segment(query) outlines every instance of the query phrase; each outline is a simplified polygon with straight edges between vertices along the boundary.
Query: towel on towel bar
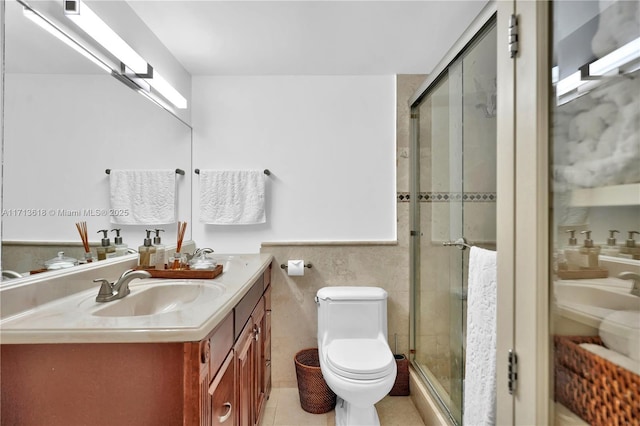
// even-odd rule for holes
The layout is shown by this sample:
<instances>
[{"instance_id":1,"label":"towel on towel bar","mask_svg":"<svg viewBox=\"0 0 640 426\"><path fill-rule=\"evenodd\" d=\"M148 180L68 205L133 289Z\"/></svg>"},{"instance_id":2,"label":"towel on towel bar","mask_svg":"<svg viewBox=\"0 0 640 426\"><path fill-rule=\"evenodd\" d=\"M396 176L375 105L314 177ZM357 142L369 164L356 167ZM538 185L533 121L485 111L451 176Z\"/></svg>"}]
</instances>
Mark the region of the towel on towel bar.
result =
<instances>
[{"instance_id":1,"label":"towel on towel bar","mask_svg":"<svg viewBox=\"0 0 640 426\"><path fill-rule=\"evenodd\" d=\"M253 170L230 170L226 171L210 170L200 170L200 221L206 223L220 225L249 224L258 224L266 222L265 203L265 176L263 171Z\"/></svg>"},{"instance_id":2,"label":"towel on towel bar","mask_svg":"<svg viewBox=\"0 0 640 426\"><path fill-rule=\"evenodd\" d=\"M469 265L467 311L466 348L463 425L495 425L496 407L496 338L497 334L496 319L497 289L496 252L475 247L470 248Z\"/></svg>"},{"instance_id":3,"label":"towel on towel bar","mask_svg":"<svg viewBox=\"0 0 640 426\"><path fill-rule=\"evenodd\" d=\"M109 177L110 181L110 199L112 212L111 223L127 225L159 225L176 223L176 174L175 169L166 170L111 170Z\"/></svg>"}]
</instances>

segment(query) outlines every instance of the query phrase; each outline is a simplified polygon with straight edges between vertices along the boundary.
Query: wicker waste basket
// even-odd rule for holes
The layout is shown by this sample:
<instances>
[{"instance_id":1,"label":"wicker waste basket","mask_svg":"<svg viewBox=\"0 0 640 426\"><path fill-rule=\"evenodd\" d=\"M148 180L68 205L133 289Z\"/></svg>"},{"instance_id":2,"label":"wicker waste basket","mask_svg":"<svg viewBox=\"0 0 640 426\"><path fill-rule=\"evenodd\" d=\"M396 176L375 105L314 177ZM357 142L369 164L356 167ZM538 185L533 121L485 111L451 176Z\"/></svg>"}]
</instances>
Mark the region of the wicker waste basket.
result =
<instances>
[{"instance_id":1,"label":"wicker waste basket","mask_svg":"<svg viewBox=\"0 0 640 426\"><path fill-rule=\"evenodd\" d=\"M388 395L392 396L407 396L410 394L409 383L409 364L408 360L404 354L396 354L394 356L397 366L397 374L396 379L392 388Z\"/></svg>"},{"instance_id":2,"label":"wicker waste basket","mask_svg":"<svg viewBox=\"0 0 640 426\"><path fill-rule=\"evenodd\" d=\"M320 366L318 352L318 348L308 348L300 351L294 356L299 394L301 406L305 411L315 414L322 414L330 411L336 406L336 395L327 385L323 377Z\"/></svg>"}]
</instances>

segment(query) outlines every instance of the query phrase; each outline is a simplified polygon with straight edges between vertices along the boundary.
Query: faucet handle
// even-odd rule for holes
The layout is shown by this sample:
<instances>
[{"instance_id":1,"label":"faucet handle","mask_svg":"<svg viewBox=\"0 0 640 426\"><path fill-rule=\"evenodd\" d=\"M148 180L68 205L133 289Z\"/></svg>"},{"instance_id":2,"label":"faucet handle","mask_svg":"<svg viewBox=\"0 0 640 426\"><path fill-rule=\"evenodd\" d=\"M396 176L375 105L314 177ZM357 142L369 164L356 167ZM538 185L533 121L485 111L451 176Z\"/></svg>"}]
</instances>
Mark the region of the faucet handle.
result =
<instances>
[{"instance_id":1,"label":"faucet handle","mask_svg":"<svg viewBox=\"0 0 640 426\"><path fill-rule=\"evenodd\" d=\"M632 272L623 272L618 275L618 279L629 280L632 282L632 288L630 294L640 297L640 274Z\"/></svg>"},{"instance_id":2,"label":"faucet handle","mask_svg":"<svg viewBox=\"0 0 640 426\"><path fill-rule=\"evenodd\" d=\"M103 296L111 296L113 291L113 286L108 280L101 278L97 279L94 279L93 282L96 283L100 282L101 284L100 291L99 289L98 297Z\"/></svg>"}]
</instances>

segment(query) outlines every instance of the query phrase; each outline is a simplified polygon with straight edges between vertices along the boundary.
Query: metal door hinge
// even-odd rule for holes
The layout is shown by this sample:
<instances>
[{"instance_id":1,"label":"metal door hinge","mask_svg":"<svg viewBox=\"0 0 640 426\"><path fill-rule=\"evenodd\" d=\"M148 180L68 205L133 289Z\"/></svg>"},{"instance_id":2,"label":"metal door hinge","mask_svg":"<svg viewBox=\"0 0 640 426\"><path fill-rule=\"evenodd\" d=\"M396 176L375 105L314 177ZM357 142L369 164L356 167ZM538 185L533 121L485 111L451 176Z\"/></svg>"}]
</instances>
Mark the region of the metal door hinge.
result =
<instances>
[{"instance_id":1,"label":"metal door hinge","mask_svg":"<svg viewBox=\"0 0 640 426\"><path fill-rule=\"evenodd\" d=\"M508 352L508 388L509 394L513 395L517 388L517 355L511 348Z\"/></svg>"},{"instance_id":2,"label":"metal door hinge","mask_svg":"<svg viewBox=\"0 0 640 426\"><path fill-rule=\"evenodd\" d=\"M512 14L509 19L508 40L508 46L510 57L513 58L515 57L519 50L519 46L518 39L519 41L518 27L518 23L516 15Z\"/></svg>"}]
</instances>

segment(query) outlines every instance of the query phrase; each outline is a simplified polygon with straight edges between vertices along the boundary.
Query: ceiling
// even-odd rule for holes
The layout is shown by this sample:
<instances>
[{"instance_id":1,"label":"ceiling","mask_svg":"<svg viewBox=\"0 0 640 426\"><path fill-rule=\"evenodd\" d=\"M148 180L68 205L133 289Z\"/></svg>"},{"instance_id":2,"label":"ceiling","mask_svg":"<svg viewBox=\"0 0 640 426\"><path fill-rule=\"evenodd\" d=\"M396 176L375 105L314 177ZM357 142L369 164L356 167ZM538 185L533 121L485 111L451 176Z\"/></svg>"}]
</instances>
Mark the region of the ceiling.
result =
<instances>
[{"instance_id":1,"label":"ceiling","mask_svg":"<svg viewBox=\"0 0 640 426\"><path fill-rule=\"evenodd\" d=\"M154 0L128 0L129 5L192 75L369 75L392 74L426 74L432 70L487 2L486 0L412 1L280 1Z\"/></svg>"}]
</instances>

